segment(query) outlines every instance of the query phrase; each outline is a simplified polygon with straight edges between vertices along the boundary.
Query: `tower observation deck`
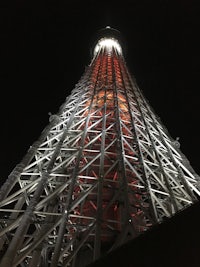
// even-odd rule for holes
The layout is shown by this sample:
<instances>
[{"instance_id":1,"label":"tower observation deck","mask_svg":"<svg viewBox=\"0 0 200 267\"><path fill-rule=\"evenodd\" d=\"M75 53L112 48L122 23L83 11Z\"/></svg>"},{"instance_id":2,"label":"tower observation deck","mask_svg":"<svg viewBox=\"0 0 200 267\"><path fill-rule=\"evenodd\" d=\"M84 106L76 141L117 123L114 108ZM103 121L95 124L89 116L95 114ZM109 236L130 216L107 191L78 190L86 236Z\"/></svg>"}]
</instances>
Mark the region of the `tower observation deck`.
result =
<instances>
[{"instance_id":1,"label":"tower observation deck","mask_svg":"<svg viewBox=\"0 0 200 267\"><path fill-rule=\"evenodd\" d=\"M135 80L130 74L124 58L119 32L110 28L102 30L93 48L93 57L90 64L85 71L80 80L60 108L58 113L50 117L50 122L42 132L40 137L30 148L22 160L15 168L2 187L0 193L0 242L1 260L0 267L26 266L33 267L39 266L44 267L68 266L83 267L143 232L147 230L195 202L200 194L199 184L200 179L180 150L177 141L173 140L154 112L138 87Z\"/></svg>"}]
</instances>

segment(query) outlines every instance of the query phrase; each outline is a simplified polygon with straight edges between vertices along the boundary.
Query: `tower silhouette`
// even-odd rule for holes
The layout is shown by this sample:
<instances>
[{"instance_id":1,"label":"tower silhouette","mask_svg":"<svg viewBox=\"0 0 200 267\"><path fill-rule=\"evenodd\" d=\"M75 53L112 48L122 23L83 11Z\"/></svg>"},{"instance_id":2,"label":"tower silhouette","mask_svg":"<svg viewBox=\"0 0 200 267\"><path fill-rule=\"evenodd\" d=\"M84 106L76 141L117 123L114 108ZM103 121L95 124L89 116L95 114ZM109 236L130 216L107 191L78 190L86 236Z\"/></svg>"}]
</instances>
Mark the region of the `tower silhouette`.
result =
<instances>
[{"instance_id":1,"label":"tower silhouette","mask_svg":"<svg viewBox=\"0 0 200 267\"><path fill-rule=\"evenodd\" d=\"M30 148L25 156L12 172L2 187L0 193L0 209L1 213L0 228L1 267L17 266L44 267L66 266L81 267L86 265L150 228L195 202L200 195L199 178L190 165L188 160L180 151L178 141L172 139L154 112L138 87L134 78L130 75L123 55L119 32L108 27L101 31L94 46L92 60L78 83L67 98L57 114L50 116L50 122L44 130L39 138Z\"/></svg>"}]
</instances>

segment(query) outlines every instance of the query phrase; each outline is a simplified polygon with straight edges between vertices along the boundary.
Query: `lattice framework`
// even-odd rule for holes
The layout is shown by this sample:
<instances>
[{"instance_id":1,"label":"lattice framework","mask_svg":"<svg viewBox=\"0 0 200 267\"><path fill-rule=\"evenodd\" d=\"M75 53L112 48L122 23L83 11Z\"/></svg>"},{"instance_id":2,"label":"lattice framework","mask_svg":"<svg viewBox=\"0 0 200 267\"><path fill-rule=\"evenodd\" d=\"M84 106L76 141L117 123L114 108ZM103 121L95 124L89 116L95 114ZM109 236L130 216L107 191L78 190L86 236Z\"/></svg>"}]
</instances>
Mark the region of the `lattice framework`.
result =
<instances>
[{"instance_id":1,"label":"lattice framework","mask_svg":"<svg viewBox=\"0 0 200 267\"><path fill-rule=\"evenodd\" d=\"M101 45L95 53L91 63L70 95L62 106L57 114L51 116L50 123L44 130L39 138L30 148L21 163L17 165L1 189L0 200L1 221L0 246L2 250L7 249L0 266L81 266L100 257L104 253L113 249L146 230L196 201L196 195L200 195L199 186L199 179L187 160L178 147L178 143L172 139L152 109L129 72L122 54L114 45ZM89 260L84 263L85 257Z\"/></svg>"}]
</instances>

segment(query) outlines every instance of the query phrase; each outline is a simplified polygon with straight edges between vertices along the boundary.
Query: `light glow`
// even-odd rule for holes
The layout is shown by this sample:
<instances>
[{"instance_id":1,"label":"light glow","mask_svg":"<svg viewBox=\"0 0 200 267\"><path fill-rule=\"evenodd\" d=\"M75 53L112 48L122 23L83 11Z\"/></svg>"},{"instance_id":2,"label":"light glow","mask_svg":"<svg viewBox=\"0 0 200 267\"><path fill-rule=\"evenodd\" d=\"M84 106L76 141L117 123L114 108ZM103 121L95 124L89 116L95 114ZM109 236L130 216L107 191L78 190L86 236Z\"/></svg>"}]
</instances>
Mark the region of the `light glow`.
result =
<instances>
[{"instance_id":1,"label":"light glow","mask_svg":"<svg viewBox=\"0 0 200 267\"><path fill-rule=\"evenodd\" d=\"M111 51L113 48L116 49L119 54L122 54L122 49L119 43L116 39L110 38L104 38L100 39L95 47L94 51L94 55L96 55L101 48L105 48L109 51Z\"/></svg>"}]
</instances>

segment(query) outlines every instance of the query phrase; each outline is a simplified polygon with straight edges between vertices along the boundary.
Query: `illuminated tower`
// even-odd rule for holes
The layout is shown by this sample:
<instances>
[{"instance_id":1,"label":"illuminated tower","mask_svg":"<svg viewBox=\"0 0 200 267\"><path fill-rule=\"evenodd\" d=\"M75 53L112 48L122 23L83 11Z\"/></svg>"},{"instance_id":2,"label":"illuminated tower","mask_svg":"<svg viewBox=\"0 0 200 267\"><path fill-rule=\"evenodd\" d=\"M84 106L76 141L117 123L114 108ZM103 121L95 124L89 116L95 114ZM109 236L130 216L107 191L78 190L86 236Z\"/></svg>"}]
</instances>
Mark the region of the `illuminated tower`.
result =
<instances>
[{"instance_id":1,"label":"illuminated tower","mask_svg":"<svg viewBox=\"0 0 200 267\"><path fill-rule=\"evenodd\" d=\"M155 224L160 223L166 218L192 204L200 194L198 177L183 154L179 150L178 142L172 139L151 108L128 71L123 55L118 31L108 28L102 31L94 47L93 57L91 63L56 115L51 115L49 125L44 129L40 137L30 148L25 156L12 172L1 189L0 196L0 209L1 213L0 228L0 245L2 260L0 266L5 267L17 266L42 267L70 266L75 267L84 266L124 243L129 239L137 236L142 232L147 230Z\"/></svg>"}]
</instances>

